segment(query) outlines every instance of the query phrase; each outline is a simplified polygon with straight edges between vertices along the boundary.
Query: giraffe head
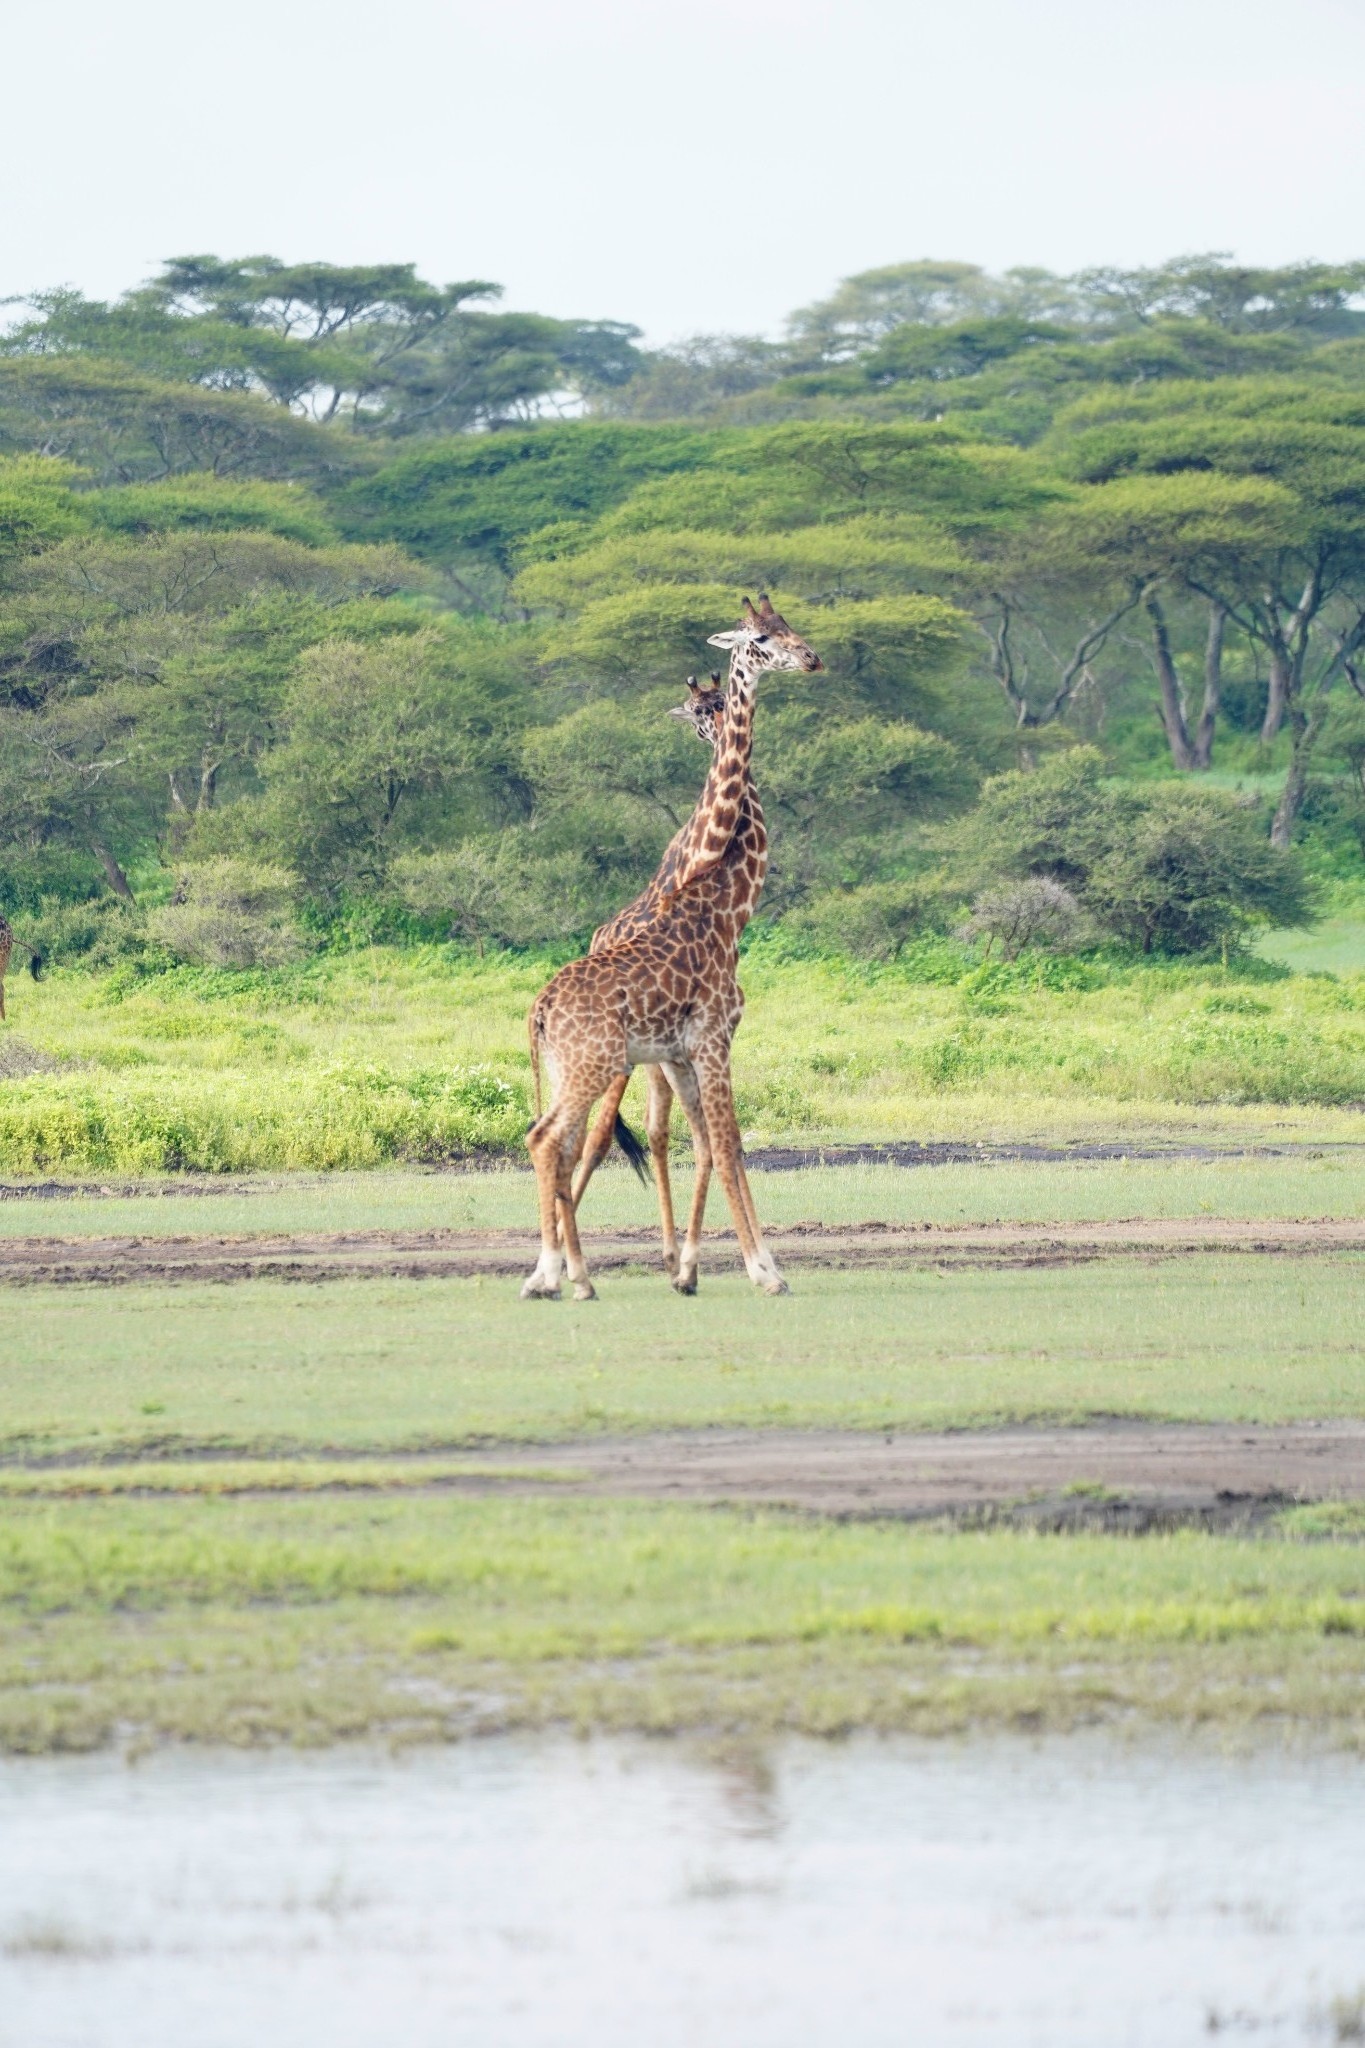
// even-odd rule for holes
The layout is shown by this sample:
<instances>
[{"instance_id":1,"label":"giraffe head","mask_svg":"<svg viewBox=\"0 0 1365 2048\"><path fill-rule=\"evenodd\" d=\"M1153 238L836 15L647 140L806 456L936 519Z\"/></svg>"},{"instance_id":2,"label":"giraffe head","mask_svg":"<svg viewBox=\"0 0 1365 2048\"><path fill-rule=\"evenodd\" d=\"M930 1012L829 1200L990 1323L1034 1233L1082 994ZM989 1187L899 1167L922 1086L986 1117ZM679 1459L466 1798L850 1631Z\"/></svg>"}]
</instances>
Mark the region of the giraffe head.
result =
<instances>
[{"instance_id":1,"label":"giraffe head","mask_svg":"<svg viewBox=\"0 0 1365 2048\"><path fill-rule=\"evenodd\" d=\"M824 666L820 658L775 610L766 594L761 594L757 608L745 597L739 625L731 631L710 636L707 644L730 649L741 649L756 668L794 670L808 673L821 672Z\"/></svg>"},{"instance_id":2,"label":"giraffe head","mask_svg":"<svg viewBox=\"0 0 1365 2048\"><path fill-rule=\"evenodd\" d=\"M711 673L709 686L702 686L694 675L687 678L688 698L685 703L670 708L667 715L690 724L699 738L714 750L719 740L725 705L725 693L719 671Z\"/></svg>"}]
</instances>

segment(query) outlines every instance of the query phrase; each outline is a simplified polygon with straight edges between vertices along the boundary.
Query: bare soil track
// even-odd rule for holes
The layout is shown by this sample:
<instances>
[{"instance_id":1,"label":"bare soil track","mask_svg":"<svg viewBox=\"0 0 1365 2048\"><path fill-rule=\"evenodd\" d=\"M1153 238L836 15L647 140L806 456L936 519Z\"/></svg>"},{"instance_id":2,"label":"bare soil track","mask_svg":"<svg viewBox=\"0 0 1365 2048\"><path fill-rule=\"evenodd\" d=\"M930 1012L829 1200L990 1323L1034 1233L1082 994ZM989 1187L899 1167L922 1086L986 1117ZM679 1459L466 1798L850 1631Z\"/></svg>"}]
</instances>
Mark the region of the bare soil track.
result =
<instances>
[{"instance_id":1,"label":"bare soil track","mask_svg":"<svg viewBox=\"0 0 1365 2048\"><path fill-rule=\"evenodd\" d=\"M833 1515L1019 1522L1043 1528L1090 1527L1139 1531L1190 1523L1211 1527L1247 1527L1296 1502L1365 1498L1365 1420L1278 1425L1109 1422L1076 1427L1021 1427L982 1431L885 1435L851 1431L723 1430L676 1431L488 1452L507 1482L517 1463L566 1471L552 1486L555 1499L574 1493L710 1504L764 1505Z\"/></svg>"},{"instance_id":2,"label":"bare soil track","mask_svg":"<svg viewBox=\"0 0 1365 2048\"><path fill-rule=\"evenodd\" d=\"M968 1527L1003 1524L1043 1531L1097 1531L1138 1534L1184 1526L1249 1533L1267 1525L1286 1507L1311 1502L1365 1500L1365 1420L1194 1424L1113 1419L1072 1426L1029 1425L949 1432L702 1428L531 1443L503 1443L461 1452L457 1471L425 1452L383 1453L370 1479L365 1455L350 1452L345 1476L307 1482L309 1492L439 1492L471 1497L617 1498L690 1505L779 1509L834 1517L944 1521ZM259 1490L248 1464L221 1491L250 1494ZM178 1474L197 1463L219 1466L218 1453L174 1456ZM273 1499L291 1490L281 1486L277 1458L267 1491ZM68 1467L72 1453L39 1464ZM130 1492L159 1492L150 1479ZM391 1473L395 1462L407 1468L399 1481ZM102 1461L102 1472L124 1461Z\"/></svg>"},{"instance_id":3,"label":"bare soil track","mask_svg":"<svg viewBox=\"0 0 1365 2048\"><path fill-rule=\"evenodd\" d=\"M514 1277L530 1269L539 1244L531 1230L428 1230L222 1235L211 1233L64 1238L51 1236L0 1237L0 1284L231 1281L265 1277L305 1281L361 1277ZM1365 1218L1276 1221L1198 1218L1179 1221L1140 1220L1087 1223L932 1225L797 1223L768 1231L767 1240L784 1267L899 1270L928 1266L1048 1267L1114 1258L1166 1259L1213 1252L1292 1256L1365 1251ZM652 1226L583 1233L589 1264L599 1274L658 1265L658 1233ZM738 1247L731 1231L707 1232L703 1271L732 1269L739 1264Z\"/></svg>"}]
</instances>

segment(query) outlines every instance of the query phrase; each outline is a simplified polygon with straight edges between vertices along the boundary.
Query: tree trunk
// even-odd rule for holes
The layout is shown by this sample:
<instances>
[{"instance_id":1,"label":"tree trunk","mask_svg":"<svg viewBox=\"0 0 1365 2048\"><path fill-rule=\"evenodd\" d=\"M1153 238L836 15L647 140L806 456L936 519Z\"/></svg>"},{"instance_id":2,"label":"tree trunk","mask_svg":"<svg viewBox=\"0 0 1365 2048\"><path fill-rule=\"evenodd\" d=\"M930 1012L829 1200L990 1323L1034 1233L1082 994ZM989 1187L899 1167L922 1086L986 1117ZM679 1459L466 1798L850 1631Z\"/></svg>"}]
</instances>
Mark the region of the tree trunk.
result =
<instances>
[{"instance_id":1,"label":"tree trunk","mask_svg":"<svg viewBox=\"0 0 1365 2048\"><path fill-rule=\"evenodd\" d=\"M1143 601L1152 623L1153 639L1153 657L1160 689L1162 718L1175 767L1186 772L1195 766L1195 761L1187 725L1183 698L1171 648L1169 633L1163 610L1155 594L1149 594Z\"/></svg>"},{"instance_id":2,"label":"tree trunk","mask_svg":"<svg viewBox=\"0 0 1365 2048\"><path fill-rule=\"evenodd\" d=\"M114 855L97 835L91 834L88 839L91 849L99 860L112 889L121 900L133 905L135 899L126 875Z\"/></svg>"},{"instance_id":3,"label":"tree trunk","mask_svg":"<svg viewBox=\"0 0 1365 2048\"><path fill-rule=\"evenodd\" d=\"M1291 705L1289 715L1294 737L1290 763L1271 827L1270 842L1278 850L1287 850L1291 844L1296 823L1306 792L1311 761L1325 724L1330 704L1328 692L1330 674L1320 685L1307 716L1295 705Z\"/></svg>"},{"instance_id":4,"label":"tree trunk","mask_svg":"<svg viewBox=\"0 0 1365 2048\"><path fill-rule=\"evenodd\" d=\"M1206 772L1211 766L1216 722L1221 700L1221 665L1227 613L1223 605L1216 602L1210 605L1204 664L1204 693L1200 717L1193 744L1193 768Z\"/></svg>"},{"instance_id":5,"label":"tree trunk","mask_svg":"<svg viewBox=\"0 0 1365 2048\"><path fill-rule=\"evenodd\" d=\"M1289 663L1287 651L1272 647L1270 657L1269 692L1266 711L1260 735L1261 742L1266 745L1275 738L1282 726L1289 695Z\"/></svg>"}]
</instances>

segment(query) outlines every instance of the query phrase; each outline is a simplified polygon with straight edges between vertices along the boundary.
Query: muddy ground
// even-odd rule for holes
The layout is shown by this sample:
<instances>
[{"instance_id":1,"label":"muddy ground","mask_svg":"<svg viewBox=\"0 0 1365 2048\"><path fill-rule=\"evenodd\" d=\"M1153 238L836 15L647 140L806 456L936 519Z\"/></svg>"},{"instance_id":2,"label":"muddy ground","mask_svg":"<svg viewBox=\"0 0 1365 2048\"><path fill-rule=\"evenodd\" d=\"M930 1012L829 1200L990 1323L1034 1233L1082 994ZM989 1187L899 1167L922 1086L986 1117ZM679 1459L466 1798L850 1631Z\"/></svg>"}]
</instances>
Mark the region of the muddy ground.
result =
<instances>
[{"instance_id":1,"label":"muddy ground","mask_svg":"<svg viewBox=\"0 0 1365 2048\"><path fill-rule=\"evenodd\" d=\"M530 1229L374 1230L322 1233L221 1235L212 1233L65 1238L46 1235L0 1239L0 1284L231 1281L265 1277L307 1281L362 1277L515 1277L531 1270L539 1243ZM790 1268L905 1270L927 1266L1029 1267L1066 1265L1113 1258L1161 1260L1211 1253L1259 1253L1285 1257L1365 1251L1365 1219L1229 1220L1208 1217L1177 1221L1142 1219L1088 1223L923 1225L879 1223L827 1225L812 1220L769 1230L766 1240L781 1264ZM658 1268L658 1229L642 1226L584 1233L584 1249L594 1274ZM703 1271L735 1270L740 1264L737 1242L731 1231L709 1231L704 1236Z\"/></svg>"},{"instance_id":2,"label":"muddy ground","mask_svg":"<svg viewBox=\"0 0 1365 2048\"><path fill-rule=\"evenodd\" d=\"M519 1460L540 1470L564 1469L552 1491L682 1502L783 1507L834 1515L1023 1522L1045 1528L1098 1527L1138 1531L1193 1522L1212 1527L1247 1527L1296 1502L1365 1498L1365 1420L1269 1426L1114 1422L1072 1428L1028 1427L932 1434L777 1430L675 1431L488 1453L488 1462L509 1476Z\"/></svg>"},{"instance_id":3,"label":"muddy ground","mask_svg":"<svg viewBox=\"0 0 1365 2048\"><path fill-rule=\"evenodd\" d=\"M1365 1499L1365 1420L1332 1420L1278 1425L1161 1423L1113 1419L1070 1427L1036 1425L939 1433L705 1428L532 1444L502 1444L460 1453L458 1470L426 1453L384 1453L369 1480L364 1454L349 1454L344 1475L321 1487L310 1475L308 1491L441 1491L467 1496L529 1495L773 1508L838 1517L950 1521L959 1525L1143 1533L1184 1526L1253 1533L1294 1504ZM256 1491L249 1461L231 1461L231 1477L214 1477L216 1491L249 1494ZM214 1453L175 1462L181 1476L187 1463L222 1464ZM276 1457L268 1489L273 1499L290 1490L281 1486ZM128 1491L159 1491L150 1475ZM50 1464L70 1467L76 1454L66 1454Z\"/></svg>"}]
</instances>

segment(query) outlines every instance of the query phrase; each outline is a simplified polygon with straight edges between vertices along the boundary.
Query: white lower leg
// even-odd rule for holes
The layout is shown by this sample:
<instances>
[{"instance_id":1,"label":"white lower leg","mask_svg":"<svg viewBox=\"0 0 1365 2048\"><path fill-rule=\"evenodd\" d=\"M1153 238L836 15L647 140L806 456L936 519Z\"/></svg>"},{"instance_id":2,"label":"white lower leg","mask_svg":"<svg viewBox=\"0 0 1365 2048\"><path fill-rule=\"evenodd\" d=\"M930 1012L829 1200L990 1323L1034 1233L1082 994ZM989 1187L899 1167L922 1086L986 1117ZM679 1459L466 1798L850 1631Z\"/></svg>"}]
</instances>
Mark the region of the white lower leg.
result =
<instances>
[{"instance_id":1,"label":"white lower leg","mask_svg":"<svg viewBox=\"0 0 1365 2048\"><path fill-rule=\"evenodd\" d=\"M564 1261L562 1252L557 1248L553 1250L547 1248L542 1251L534 1269L523 1284L520 1292L522 1299L545 1298L559 1298Z\"/></svg>"}]
</instances>

